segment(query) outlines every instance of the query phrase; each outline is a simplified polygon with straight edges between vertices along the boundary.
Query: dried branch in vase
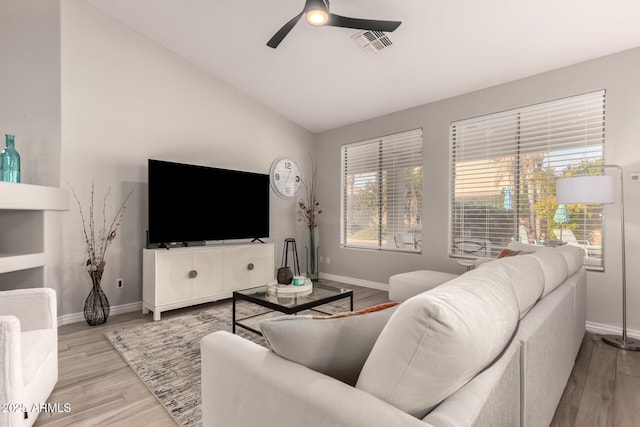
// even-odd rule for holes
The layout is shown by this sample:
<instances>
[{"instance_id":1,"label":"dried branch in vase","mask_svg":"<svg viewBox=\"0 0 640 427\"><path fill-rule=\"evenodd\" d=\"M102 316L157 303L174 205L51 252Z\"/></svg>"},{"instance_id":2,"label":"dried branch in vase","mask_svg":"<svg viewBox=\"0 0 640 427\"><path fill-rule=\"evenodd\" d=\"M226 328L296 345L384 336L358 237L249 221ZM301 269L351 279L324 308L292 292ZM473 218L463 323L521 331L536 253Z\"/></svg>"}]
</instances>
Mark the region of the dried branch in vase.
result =
<instances>
[{"instance_id":1,"label":"dried branch in vase","mask_svg":"<svg viewBox=\"0 0 640 427\"><path fill-rule=\"evenodd\" d=\"M314 166L310 184L305 180L302 182L306 192L306 199L303 201L299 201L300 215L299 221L304 221L310 230L317 228L317 216L322 213L319 203L316 198L316 183L317 171Z\"/></svg>"},{"instance_id":2,"label":"dried branch in vase","mask_svg":"<svg viewBox=\"0 0 640 427\"><path fill-rule=\"evenodd\" d=\"M89 271L104 271L106 253L110 245L115 239L117 235L117 231L121 224L126 208L126 204L133 192L133 190L127 194L108 226L106 213L107 201L110 194L110 189L108 189L103 199L102 214L102 227L97 229L95 214L94 210L95 206L94 200L95 190L95 184L92 184L88 218L86 217L78 196L72 186L67 184L71 190L74 197L78 205L80 214L82 221L84 235L87 248L87 257L86 266Z\"/></svg>"}]
</instances>

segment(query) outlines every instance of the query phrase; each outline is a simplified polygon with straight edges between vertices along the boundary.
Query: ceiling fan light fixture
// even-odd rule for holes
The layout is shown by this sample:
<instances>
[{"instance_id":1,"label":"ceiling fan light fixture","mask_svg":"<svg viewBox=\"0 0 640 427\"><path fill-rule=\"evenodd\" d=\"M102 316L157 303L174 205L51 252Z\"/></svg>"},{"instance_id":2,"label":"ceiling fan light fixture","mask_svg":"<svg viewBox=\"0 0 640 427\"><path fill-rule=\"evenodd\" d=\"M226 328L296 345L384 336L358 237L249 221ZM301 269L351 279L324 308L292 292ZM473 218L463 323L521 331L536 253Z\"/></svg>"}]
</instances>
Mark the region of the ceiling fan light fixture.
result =
<instances>
[{"instance_id":1,"label":"ceiling fan light fixture","mask_svg":"<svg viewBox=\"0 0 640 427\"><path fill-rule=\"evenodd\" d=\"M322 9L312 9L307 11L306 15L306 19L309 24L316 26L321 26L326 24L328 20L328 14L326 10Z\"/></svg>"}]
</instances>

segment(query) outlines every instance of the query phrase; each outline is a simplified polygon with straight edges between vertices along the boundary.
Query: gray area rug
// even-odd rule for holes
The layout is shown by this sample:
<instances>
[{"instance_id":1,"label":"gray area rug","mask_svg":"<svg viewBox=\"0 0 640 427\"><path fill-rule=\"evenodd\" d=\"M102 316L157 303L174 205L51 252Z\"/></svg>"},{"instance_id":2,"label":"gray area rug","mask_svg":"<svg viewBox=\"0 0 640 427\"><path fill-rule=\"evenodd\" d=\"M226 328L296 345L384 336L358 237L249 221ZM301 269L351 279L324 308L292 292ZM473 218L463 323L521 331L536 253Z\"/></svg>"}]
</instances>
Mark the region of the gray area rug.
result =
<instances>
[{"instance_id":1,"label":"gray area rug","mask_svg":"<svg viewBox=\"0 0 640 427\"><path fill-rule=\"evenodd\" d=\"M147 387L156 397L178 424L184 427L201 427L200 341L203 337L215 331L222 330L231 331L232 308L231 301L222 305L185 315L138 326L118 329L104 335ZM237 303L237 317L244 317L265 312L265 308L242 301ZM237 334L266 347L264 338L238 327ZM347 307L339 303L324 305L321 309L331 312L343 311Z\"/></svg>"}]
</instances>

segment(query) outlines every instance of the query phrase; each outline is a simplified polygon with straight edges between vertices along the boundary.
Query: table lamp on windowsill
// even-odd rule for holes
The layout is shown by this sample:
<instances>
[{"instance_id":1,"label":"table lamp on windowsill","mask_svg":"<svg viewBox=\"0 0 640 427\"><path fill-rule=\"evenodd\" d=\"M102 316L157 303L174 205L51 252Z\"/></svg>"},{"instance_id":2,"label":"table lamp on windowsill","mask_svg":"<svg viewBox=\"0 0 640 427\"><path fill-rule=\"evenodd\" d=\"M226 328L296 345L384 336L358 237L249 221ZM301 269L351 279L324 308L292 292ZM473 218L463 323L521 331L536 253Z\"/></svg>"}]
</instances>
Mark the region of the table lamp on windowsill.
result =
<instances>
[{"instance_id":1,"label":"table lamp on windowsill","mask_svg":"<svg viewBox=\"0 0 640 427\"><path fill-rule=\"evenodd\" d=\"M564 204L609 204L615 202L614 176L605 175L589 176L580 176L560 179L556 181L556 202ZM627 350L640 351L640 341L628 337L626 325L626 266L625 245L624 212L623 171L619 165L602 165L601 169L614 168L619 171L620 183L621 238L622 280L622 335L603 335L603 341L610 345ZM584 170L593 169L597 167L588 167Z\"/></svg>"}]
</instances>

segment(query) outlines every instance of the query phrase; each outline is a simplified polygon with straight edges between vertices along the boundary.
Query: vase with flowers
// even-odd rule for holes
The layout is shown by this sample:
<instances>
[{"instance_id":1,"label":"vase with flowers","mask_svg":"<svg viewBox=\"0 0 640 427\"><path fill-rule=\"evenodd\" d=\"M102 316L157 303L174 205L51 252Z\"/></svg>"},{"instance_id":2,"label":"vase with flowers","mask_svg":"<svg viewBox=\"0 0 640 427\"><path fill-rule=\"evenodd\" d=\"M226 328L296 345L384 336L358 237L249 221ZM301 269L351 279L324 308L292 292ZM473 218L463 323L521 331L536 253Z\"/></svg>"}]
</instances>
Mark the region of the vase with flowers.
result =
<instances>
[{"instance_id":1,"label":"vase with flowers","mask_svg":"<svg viewBox=\"0 0 640 427\"><path fill-rule=\"evenodd\" d=\"M318 261L319 247L319 232L317 220L317 216L322 213L322 211L316 197L316 183L317 171L314 166L311 180L308 182L303 180L303 184L306 194L305 200L299 201L300 216L299 220L306 224L308 231L308 237L306 243L307 267L307 276L313 281L319 281L319 265Z\"/></svg>"},{"instance_id":2,"label":"vase with flowers","mask_svg":"<svg viewBox=\"0 0 640 427\"><path fill-rule=\"evenodd\" d=\"M91 191L91 198L89 207L88 216L86 216L79 198L73 188L69 186L78 205L82 223L87 252L86 268L91 279L92 285L84 306L84 317L89 325L94 326L102 324L106 322L110 312L109 302L100 285L106 264L105 259L108 248L115 239L126 209L126 204L133 191L128 193L110 223L107 223L107 200L110 194L109 189L103 198L102 215L102 224L96 223L94 198L96 185L92 184Z\"/></svg>"}]
</instances>

